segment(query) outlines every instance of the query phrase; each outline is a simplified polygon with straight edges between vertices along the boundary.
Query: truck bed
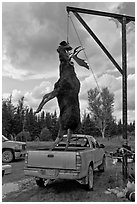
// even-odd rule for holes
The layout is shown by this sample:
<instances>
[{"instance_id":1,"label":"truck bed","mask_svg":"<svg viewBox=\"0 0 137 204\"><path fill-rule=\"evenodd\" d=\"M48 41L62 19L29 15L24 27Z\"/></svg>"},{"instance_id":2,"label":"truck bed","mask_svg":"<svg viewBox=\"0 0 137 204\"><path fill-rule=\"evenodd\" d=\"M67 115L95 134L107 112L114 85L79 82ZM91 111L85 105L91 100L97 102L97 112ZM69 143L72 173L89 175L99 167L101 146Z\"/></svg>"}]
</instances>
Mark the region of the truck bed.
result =
<instances>
[{"instance_id":1,"label":"truck bed","mask_svg":"<svg viewBox=\"0 0 137 204\"><path fill-rule=\"evenodd\" d=\"M28 167L33 168L33 167L38 168L48 168L65 169L71 169L75 170L76 168L77 153L80 151L86 151L87 149L87 147L70 147L66 150L65 151L65 147L57 147L52 150L52 151L47 148L39 148L36 150L34 150L28 151Z\"/></svg>"},{"instance_id":2,"label":"truck bed","mask_svg":"<svg viewBox=\"0 0 137 204\"><path fill-rule=\"evenodd\" d=\"M40 147L34 150L30 150L27 152L25 166L25 175L30 175L38 178L49 179L54 179L58 178L63 179L73 179L78 180L86 177L88 174L89 165L92 163L94 167L95 168L99 166L102 162L103 157L104 155L104 151L100 148L93 148L91 144L96 142L96 141L92 136L74 135L71 139L71 140L67 149L65 149L66 147L66 142L67 138L65 135L62 141L52 150L48 149L51 148L47 146L43 147Z\"/></svg>"}]
</instances>

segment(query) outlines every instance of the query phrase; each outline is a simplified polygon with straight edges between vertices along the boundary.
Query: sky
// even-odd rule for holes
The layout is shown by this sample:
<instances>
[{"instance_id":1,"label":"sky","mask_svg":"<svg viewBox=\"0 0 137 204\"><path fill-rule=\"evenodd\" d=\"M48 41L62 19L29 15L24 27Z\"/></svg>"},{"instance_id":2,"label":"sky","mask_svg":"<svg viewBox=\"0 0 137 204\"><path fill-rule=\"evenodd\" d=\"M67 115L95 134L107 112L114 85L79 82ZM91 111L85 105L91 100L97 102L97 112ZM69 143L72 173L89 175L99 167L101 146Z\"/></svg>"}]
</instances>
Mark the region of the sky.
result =
<instances>
[{"instance_id":1,"label":"sky","mask_svg":"<svg viewBox=\"0 0 137 204\"><path fill-rule=\"evenodd\" d=\"M59 62L57 48L61 41L69 39L69 42L73 48L82 44L85 49L86 56L82 51L79 55L79 57L89 60L90 70L86 70L85 68L78 66L74 61L75 71L81 83L79 99L80 103L81 117L86 111L88 114L88 97L87 92L88 90L97 86L96 80L100 88L104 87L108 87L110 91L114 93L115 100L113 116L118 120L122 118L122 76L105 54L76 18L72 12L70 12L70 18L67 17L66 6L71 6L107 12L117 13L135 16L135 2L94 2L89 2L3 2L2 5L2 98L8 98L11 94L13 103L16 104L21 97L24 96L24 105L36 110L45 93L52 91L55 83L59 77ZM80 14L85 21L112 55L120 66L122 66L122 56L121 49L122 45L121 40L121 25L112 19L110 18L84 14ZM135 120L135 33L134 22L127 23L127 51L128 99L128 122ZM56 98L46 104L43 108L44 111L49 112L59 111L57 100Z\"/></svg>"}]
</instances>

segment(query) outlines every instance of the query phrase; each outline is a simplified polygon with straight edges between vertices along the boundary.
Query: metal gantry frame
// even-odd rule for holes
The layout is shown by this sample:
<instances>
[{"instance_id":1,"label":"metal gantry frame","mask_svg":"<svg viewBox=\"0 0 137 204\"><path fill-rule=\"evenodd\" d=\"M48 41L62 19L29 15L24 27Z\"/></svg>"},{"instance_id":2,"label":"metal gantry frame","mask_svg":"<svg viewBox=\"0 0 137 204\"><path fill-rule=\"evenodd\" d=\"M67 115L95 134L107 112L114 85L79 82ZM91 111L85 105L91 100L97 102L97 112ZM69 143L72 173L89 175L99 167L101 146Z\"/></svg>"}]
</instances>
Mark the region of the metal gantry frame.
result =
<instances>
[{"instance_id":1,"label":"metal gantry frame","mask_svg":"<svg viewBox=\"0 0 137 204\"><path fill-rule=\"evenodd\" d=\"M67 6L66 9L68 13L72 11L75 16L80 22L91 36L96 42L108 57L121 74L122 76L122 97L123 105L122 103L123 108L123 112L122 110L123 116L123 133L124 145L128 145L127 132L127 56L126 29L126 24L127 24L131 21L135 21L135 17L131 16L118 14L105 12L93 10ZM110 53L99 39L87 24L79 14L79 13L88 14L105 17L110 17L116 19L121 23L122 27L122 69ZM123 166L122 164L123 175L124 179L127 179L127 158L126 153L123 157Z\"/></svg>"}]
</instances>

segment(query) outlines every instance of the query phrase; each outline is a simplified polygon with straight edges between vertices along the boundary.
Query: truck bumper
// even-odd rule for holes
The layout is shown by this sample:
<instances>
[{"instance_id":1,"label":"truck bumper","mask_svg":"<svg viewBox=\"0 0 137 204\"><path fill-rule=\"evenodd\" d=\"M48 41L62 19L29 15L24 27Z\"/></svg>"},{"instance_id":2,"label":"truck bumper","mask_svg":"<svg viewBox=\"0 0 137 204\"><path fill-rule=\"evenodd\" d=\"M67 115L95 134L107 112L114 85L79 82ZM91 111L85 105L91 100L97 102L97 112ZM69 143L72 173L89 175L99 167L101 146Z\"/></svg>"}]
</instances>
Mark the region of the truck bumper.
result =
<instances>
[{"instance_id":1,"label":"truck bumper","mask_svg":"<svg viewBox=\"0 0 137 204\"><path fill-rule=\"evenodd\" d=\"M60 170L56 169L58 170L54 169L53 170L45 169L34 169L24 168L24 174L27 176L31 176L40 178L49 179L66 179L75 180L80 179L80 173L76 171L68 170Z\"/></svg>"},{"instance_id":2,"label":"truck bumper","mask_svg":"<svg viewBox=\"0 0 137 204\"><path fill-rule=\"evenodd\" d=\"M12 166L8 164L9 165L4 165L6 164L2 165L2 173L3 171L2 175L10 174L12 171Z\"/></svg>"}]
</instances>

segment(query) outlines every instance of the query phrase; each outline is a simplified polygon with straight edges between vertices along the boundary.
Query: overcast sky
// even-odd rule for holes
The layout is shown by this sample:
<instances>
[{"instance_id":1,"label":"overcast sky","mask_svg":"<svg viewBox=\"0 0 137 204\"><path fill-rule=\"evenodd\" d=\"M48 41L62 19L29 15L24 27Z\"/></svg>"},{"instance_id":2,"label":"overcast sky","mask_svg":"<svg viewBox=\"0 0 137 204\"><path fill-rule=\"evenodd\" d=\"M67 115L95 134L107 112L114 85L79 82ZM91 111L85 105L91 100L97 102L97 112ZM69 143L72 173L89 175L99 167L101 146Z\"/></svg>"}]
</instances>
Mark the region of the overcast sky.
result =
<instances>
[{"instance_id":1,"label":"overcast sky","mask_svg":"<svg viewBox=\"0 0 137 204\"><path fill-rule=\"evenodd\" d=\"M59 79L59 63L58 54L56 50L60 42L67 39L67 17L66 6L72 6L96 10L125 14L135 16L135 4L131 2L122 3L118 2L85 2L40 2L36 3L28 2L6 2L2 4L2 52L3 56L2 71L2 94L3 98L7 98L11 93L15 104L23 95L25 104L26 105L36 110L44 94L53 90L54 84ZM121 75L111 62L96 43L85 30L72 13L70 15L86 53L90 66L94 73L100 87L108 87L110 91L114 93L115 97L114 114L118 120L123 117L121 111L122 107L122 81ZM117 25L112 19L90 15L80 14L110 52L121 67L121 25ZM131 21L127 26L127 36L128 88L128 121L133 121L135 118L135 38L134 25ZM88 106L87 95L88 90L97 86L91 70L87 70L75 64L75 70L81 83L80 102L81 114L86 111ZM68 35L70 44L74 47L80 45L80 43L72 23L69 21L69 31ZM56 98L54 99L44 106L43 110L50 112L59 111ZM85 58L84 52L81 52L79 56Z\"/></svg>"}]
</instances>

